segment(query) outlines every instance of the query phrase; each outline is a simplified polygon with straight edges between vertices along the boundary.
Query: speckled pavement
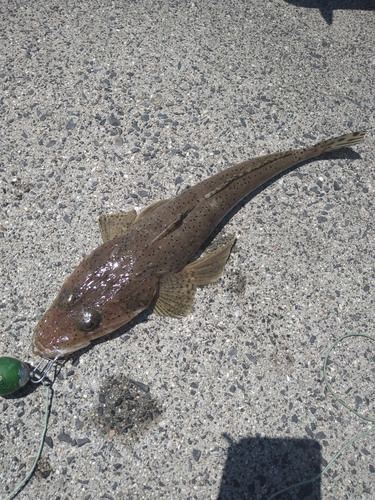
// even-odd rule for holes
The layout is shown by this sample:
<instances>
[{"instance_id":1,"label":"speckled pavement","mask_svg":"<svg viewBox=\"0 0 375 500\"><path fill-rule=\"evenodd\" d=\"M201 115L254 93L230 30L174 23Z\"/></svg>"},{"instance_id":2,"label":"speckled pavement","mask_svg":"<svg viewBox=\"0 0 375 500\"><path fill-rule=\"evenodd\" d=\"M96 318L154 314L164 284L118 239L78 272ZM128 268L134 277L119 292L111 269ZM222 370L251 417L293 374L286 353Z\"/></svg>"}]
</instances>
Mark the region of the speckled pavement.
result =
<instances>
[{"instance_id":1,"label":"speckled pavement","mask_svg":"<svg viewBox=\"0 0 375 500\"><path fill-rule=\"evenodd\" d=\"M219 228L218 238L236 233L238 239L220 282L199 290L192 314L181 321L143 313L126 327L66 363L57 375L47 436L38 470L17 498L34 500L145 499L266 499L275 491L316 475L348 440L371 427L338 404L325 389L322 372L324 356L331 344L343 334L357 332L375 335L374 325L375 61L374 11L356 9L362 2L333 2L331 25L314 3L270 0L136 2L3 0L0 7L0 150L0 324L1 352L35 364L29 345L35 324L56 295L65 278L88 252L100 243L97 219L101 213L145 207L153 201L170 197L227 166L254 156L306 145L354 130L368 129L363 143L296 168L250 196ZM44 388L29 387L0 401L0 499L4 499L31 467L38 445L44 410ZM375 461L374 434L350 446L321 480L278 497L285 499L374 499ZM351 338L336 348L328 370L336 392L366 416L375 416L375 345L363 338Z\"/></svg>"}]
</instances>

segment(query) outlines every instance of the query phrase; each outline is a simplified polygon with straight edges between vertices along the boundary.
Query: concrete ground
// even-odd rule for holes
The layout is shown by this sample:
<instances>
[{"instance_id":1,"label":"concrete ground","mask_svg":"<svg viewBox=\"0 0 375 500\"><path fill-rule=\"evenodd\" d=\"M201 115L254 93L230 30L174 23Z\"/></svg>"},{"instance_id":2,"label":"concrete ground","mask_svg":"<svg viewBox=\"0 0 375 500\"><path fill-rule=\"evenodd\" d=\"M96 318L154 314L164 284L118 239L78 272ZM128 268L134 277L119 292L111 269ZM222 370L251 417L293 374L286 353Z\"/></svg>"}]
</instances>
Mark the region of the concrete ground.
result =
<instances>
[{"instance_id":1,"label":"concrete ground","mask_svg":"<svg viewBox=\"0 0 375 500\"><path fill-rule=\"evenodd\" d=\"M198 290L192 315L180 320L143 314L129 326L66 363L55 381L53 402L46 441L37 471L18 498L26 499L265 499L278 490L316 475L347 441L372 426L339 405L325 389L322 372L324 356L331 344L343 334L356 332L374 335L375 175L374 117L375 103L375 17L367 2L330 2L328 11L319 3L276 0L196 1L7 1L1 2L0 85L1 118L0 159L0 324L1 352L35 364L39 361L30 349L33 328L75 266L101 242L96 220L101 213L144 207L159 199L168 198L226 166L254 156L305 145L353 130L368 129L363 144L306 164L282 176L252 196L220 228L222 235L236 234L238 239L220 282ZM28 388L1 401L0 496L3 500L29 469L37 451L44 410L44 388ZM374 435L370 435L348 448L321 480L277 497L286 499L374 499L375 461ZM375 345L365 338L352 338L339 345L332 356L329 371L334 389L350 405L366 416L375 416Z\"/></svg>"}]
</instances>

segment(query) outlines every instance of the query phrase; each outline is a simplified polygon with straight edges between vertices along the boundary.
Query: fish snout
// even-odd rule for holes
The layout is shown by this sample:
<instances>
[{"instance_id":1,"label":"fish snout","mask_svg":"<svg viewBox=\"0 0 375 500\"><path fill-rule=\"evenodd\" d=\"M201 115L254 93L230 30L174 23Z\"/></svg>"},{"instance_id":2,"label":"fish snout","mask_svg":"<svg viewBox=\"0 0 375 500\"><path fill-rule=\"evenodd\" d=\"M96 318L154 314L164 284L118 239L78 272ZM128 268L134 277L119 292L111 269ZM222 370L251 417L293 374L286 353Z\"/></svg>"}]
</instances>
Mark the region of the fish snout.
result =
<instances>
[{"instance_id":1,"label":"fish snout","mask_svg":"<svg viewBox=\"0 0 375 500\"><path fill-rule=\"evenodd\" d=\"M71 348L69 338L66 334L63 327L59 321L52 321L47 312L39 321L34 330L32 345L33 354L46 358L53 359L63 357L76 350ZM82 343L82 348L89 344L89 340Z\"/></svg>"},{"instance_id":2,"label":"fish snout","mask_svg":"<svg viewBox=\"0 0 375 500\"><path fill-rule=\"evenodd\" d=\"M49 349L45 347L41 341L40 337L34 333L34 335L32 345L32 350L34 354L43 357L53 358L55 357L53 353Z\"/></svg>"}]
</instances>

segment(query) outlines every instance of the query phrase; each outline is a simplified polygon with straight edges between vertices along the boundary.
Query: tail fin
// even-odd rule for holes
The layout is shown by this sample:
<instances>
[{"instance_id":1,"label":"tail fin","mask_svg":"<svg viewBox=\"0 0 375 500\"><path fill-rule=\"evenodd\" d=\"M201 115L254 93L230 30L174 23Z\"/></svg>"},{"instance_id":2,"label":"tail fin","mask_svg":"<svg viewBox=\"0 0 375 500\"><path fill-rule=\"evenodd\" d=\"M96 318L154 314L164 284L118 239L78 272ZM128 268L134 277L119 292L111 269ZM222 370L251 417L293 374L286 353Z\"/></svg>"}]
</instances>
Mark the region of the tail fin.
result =
<instances>
[{"instance_id":1,"label":"tail fin","mask_svg":"<svg viewBox=\"0 0 375 500\"><path fill-rule=\"evenodd\" d=\"M319 151L318 155L319 154L330 152L344 148L352 146L362 141L366 132L367 131L360 131L354 132L341 136L332 138L328 140L324 141L320 143L315 146Z\"/></svg>"}]
</instances>

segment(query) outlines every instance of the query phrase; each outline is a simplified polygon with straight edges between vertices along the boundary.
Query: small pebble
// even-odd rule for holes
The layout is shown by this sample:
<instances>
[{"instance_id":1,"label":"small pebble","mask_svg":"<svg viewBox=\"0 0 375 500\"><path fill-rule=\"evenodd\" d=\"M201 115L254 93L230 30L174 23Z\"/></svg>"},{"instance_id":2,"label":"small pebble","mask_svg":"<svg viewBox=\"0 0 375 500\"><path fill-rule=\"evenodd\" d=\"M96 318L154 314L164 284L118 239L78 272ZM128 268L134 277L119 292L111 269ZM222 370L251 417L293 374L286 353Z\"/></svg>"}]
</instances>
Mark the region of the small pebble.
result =
<instances>
[{"instance_id":1,"label":"small pebble","mask_svg":"<svg viewBox=\"0 0 375 500\"><path fill-rule=\"evenodd\" d=\"M108 120L110 125L114 126L115 127L119 127L121 124L119 120L113 115L111 115Z\"/></svg>"},{"instance_id":2,"label":"small pebble","mask_svg":"<svg viewBox=\"0 0 375 500\"><path fill-rule=\"evenodd\" d=\"M197 449L194 448L192 454L195 461L198 462L200 460L201 454L201 450Z\"/></svg>"}]
</instances>

